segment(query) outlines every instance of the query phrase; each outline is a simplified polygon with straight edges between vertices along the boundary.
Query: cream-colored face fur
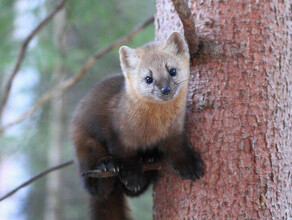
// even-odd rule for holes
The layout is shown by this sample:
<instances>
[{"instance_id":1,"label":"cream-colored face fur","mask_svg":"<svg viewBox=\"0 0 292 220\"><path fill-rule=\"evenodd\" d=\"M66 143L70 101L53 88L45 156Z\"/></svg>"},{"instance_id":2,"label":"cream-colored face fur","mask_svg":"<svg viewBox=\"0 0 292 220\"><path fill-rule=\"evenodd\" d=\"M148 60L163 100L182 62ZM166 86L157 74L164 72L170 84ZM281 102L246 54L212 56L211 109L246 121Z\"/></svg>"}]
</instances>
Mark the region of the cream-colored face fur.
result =
<instances>
[{"instance_id":1,"label":"cream-colored face fur","mask_svg":"<svg viewBox=\"0 0 292 220\"><path fill-rule=\"evenodd\" d=\"M172 32L165 41L150 43L142 47L136 49L132 49L123 45L119 50L122 70L126 80L128 92L135 93L141 98L143 98L151 102L166 102L171 100L178 95L182 88L186 87L188 85L189 71L189 55L188 48L182 36L176 32ZM175 70L176 75L169 73L172 72L173 74L173 70Z\"/></svg>"}]
</instances>

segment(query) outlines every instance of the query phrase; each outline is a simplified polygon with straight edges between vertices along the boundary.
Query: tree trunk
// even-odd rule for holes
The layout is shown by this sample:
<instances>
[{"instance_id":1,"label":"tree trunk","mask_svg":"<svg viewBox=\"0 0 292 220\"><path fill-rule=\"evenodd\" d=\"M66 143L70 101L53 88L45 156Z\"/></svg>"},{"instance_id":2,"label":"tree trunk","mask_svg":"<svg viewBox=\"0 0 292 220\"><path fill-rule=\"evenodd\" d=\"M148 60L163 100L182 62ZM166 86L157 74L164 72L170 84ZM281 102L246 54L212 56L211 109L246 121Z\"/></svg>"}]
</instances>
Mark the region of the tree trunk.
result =
<instances>
[{"instance_id":1,"label":"tree trunk","mask_svg":"<svg viewBox=\"0 0 292 220\"><path fill-rule=\"evenodd\" d=\"M50 146L48 156L48 167L54 166L63 162L63 150L66 143L67 131L67 121L66 117L67 113L66 108L66 96L59 95L51 101L51 105L50 118L51 116L50 129ZM57 171L49 175L47 179L47 186L46 209L44 215L44 220L58 220L63 219L62 196L62 178L61 173ZM64 37L65 33L66 13L65 9L63 9L55 16L54 21L54 41L56 46L60 51L63 55L65 52ZM67 71L61 61L58 61L59 64L56 66L52 74L53 80L55 82L60 82L66 79Z\"/></svg>"},{"instance_id":2,"label":"tree trunk","mask_svg":"<svg viewBox=\"0 0 292 220\"><path fill-rule=\"evenodd\" d=\"M291 119L292 109L292 57L291 44L292 28L291 20L292 6L290 1L252 1L229 0L224 1L206 0L189 1L189 5L193 13L198 34L202 38L216 41L222 46L220 56L210 56L202 58L193 59L191 70L191 78L189 88L189 106L186 120L189 138L195 149L199 151L205 163L205 177L197 182L183 181L174 174L164 174L154 187L154 219L287 219L292 218L292 127ZM156 36L157 40L164 39L171 31L178 30L182 33L182 26L169 0L157 0L156 11Z\"/></svg>"}]
</instances>

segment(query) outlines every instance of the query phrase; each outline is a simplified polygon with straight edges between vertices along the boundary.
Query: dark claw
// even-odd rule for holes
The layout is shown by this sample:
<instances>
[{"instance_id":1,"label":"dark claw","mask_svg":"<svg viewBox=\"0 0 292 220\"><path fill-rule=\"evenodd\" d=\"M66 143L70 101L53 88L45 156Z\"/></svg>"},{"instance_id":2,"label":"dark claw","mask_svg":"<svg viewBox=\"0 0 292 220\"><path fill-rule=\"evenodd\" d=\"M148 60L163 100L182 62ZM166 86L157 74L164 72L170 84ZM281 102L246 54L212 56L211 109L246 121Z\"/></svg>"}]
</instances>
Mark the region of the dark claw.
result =
<instances>
[{"instance_id":1,"label":"dark claw","mask_svg":"<svg viewBox=\"0 0 292 220\"><path fill-rule=\"evenodd\" d=\"M125 168L120 172L119 177L121 182L125 187L128 191L130 191L134 193L138 193L139 191L143 190L144 186L146 186L147 182L147 180L144 175L142 168L142 163L137 163L133 164L124 164L125 166Z\"/></svg>"},{"instance_id":2,"label":"dark claw","mask_svg":"<svg viewBox=\"0 0 292 220\"><path fill-rule=\"evenodd\" d=\"M99 161L99 164L96 169L98 169L104 172L107 172L116 173L120 171L122 169L121 166L122 165L119 160L111 158L104 158Z\"/></svg>"},{"instance_id":3,"label":"dark claw","mask_svg":"<svg viewBox=\"0 0 292 220\"><path fill-rule=\"evenodd\" d=\"M98 165L98 169L99 169L105 172L107 170L105 164L103 162L102 165L101 163L99 167Z\"/></svg>"},{"instance_id":4,"label":"dark claw","mask_svg":"<svg viewBox=\"0 0 292 220\"><path fill-rule=\"evenodd\" d=\"M138 156L139 156L142 163L145 164L149 164L154 163L162 159L163 157L163 153L158 150L160 149L156 148L152 148L154 149L150 149L138 152Z\"/></svg>"}]
</instances>

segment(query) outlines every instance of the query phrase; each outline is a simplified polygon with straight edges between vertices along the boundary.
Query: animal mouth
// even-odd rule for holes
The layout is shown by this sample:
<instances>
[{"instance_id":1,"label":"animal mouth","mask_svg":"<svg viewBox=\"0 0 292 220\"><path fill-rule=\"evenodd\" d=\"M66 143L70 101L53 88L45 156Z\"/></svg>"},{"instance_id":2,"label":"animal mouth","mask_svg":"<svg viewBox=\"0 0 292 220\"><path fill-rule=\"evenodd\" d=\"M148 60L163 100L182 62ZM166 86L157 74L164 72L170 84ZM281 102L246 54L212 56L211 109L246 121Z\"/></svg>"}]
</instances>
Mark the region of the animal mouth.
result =
<instances>
[{"instance_id":1,"label":"animal mouth","mask_svg":"<svg viewBox=\"0 0 292 220\"><path fill-rule=\"evenodd\" d=\"M172 90L170 91L166 94L161 93L159 97L162 101L166 102L172 100L175 96L176 92Z\"/></svg>"}]
</instances>

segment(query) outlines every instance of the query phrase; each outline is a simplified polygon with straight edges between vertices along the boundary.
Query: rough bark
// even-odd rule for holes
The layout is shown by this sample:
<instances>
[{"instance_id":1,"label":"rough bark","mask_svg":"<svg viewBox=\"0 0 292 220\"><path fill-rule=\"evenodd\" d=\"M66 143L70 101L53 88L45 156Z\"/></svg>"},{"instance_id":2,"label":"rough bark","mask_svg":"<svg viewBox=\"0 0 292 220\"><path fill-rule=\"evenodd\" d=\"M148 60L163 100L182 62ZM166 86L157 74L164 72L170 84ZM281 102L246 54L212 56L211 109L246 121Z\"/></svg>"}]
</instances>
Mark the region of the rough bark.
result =
<instances>
[{"instance_id":1,"label":"rough bark","mask_svg":"<svg viewBox=\"0 0 292 220\"><path fill-rule=\"evenodd\" d=\"M67 121L66 114L67 116L66 105L66 96L62 96L61 91L51 102L50 121L50 146L48 150L48 166L50 167L59 164L63 161L63 150L66 143L67 131ZM44 215L44 220L58 220L63 219L62 204L62 176L60 172L54 172L48 176L47 181L47 186L46 209ZM58 13L54 19L54 40L56 48L58 48L62 54L64 54L66 45L65 46L64 41L66 18L66 12L64 8L59 14ZM60 62L54 69L52 77L54 82L59 82L64 81L67 76L67 71L63 64Z\"/></svg>"},{"instance_id":2,"label":"rough bark","mask_svg":"<svg viewBox=\"0 0 292 220\"><path fill-rule=\"evenodd\" d=\"M292 107L292 50L292 24L291 20L292 6L290 1L248 1L232 0L220 1L208 0L189 1L189 5L194 15L198 35L203 39L215 40L222 45L221 56L213 57L196 58L192 61L187 121L189 138L195 149L200 152L205 162L206 173L202 180L195 182L183 181L174 174L164 174L154 188L154 219L287 219L292 218L292 125L291 121ZM163 39L172 31L182 31L182 26L169 0L157 0L156 21L156 39Z\"/></svg>"}]
</instances>

